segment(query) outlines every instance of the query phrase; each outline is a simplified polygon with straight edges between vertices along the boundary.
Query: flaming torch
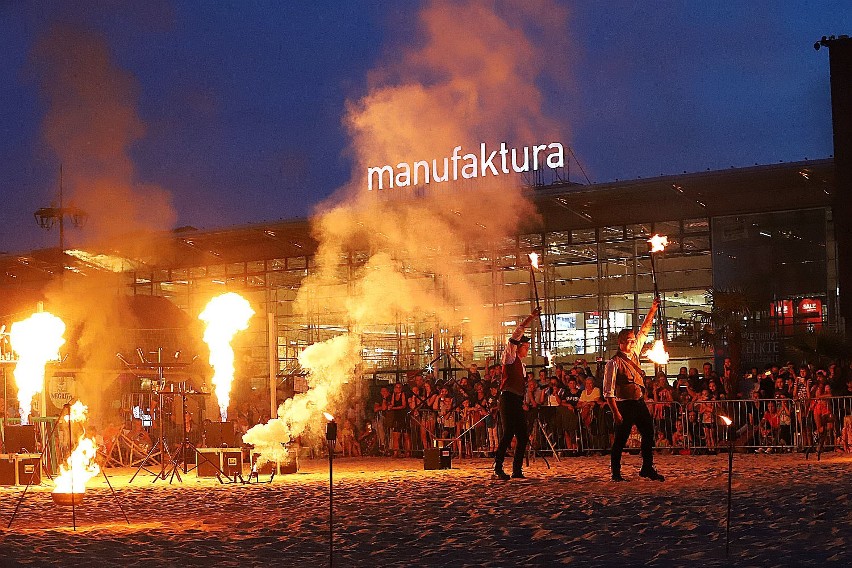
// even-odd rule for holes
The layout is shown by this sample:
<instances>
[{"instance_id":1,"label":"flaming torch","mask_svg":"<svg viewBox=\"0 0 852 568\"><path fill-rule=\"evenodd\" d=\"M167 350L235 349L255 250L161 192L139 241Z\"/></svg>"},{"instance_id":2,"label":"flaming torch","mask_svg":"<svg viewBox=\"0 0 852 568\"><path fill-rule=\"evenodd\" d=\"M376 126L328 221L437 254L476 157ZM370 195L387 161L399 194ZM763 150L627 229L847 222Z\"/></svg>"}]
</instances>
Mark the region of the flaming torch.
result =
<instances>
[{"instance_id":1,"label":"flaming torch","mask_svg":"<svg viewBox=\"0 0 852 568\"><path fill-rule=\"evenodd\" d=\"M334 416L327 412L322 412L327 421L326 428L326 439L328 448L329 466L329 567L333 566L333 458L337 437L337 424L335 421Z\"/></svg>"},{"instance_id":2,"label":"flaming torch","mask_svg":"<svg viewBox=\"0 0 852 568\"><path fill-rule=\"evenodd\" d=\"M247 300L238 294L230 292L212 299L198 317L207 324L203 337L210 350L210 357L209 361L214 370L212 381L218 401L222 422L227 421L227 411L229 403L229 398L234 375L234 353L231 342L237 332L247 329L248 323L254 312Z\"/></svg>"},{"instance_id":3,"label":"flaming torch","mask_svg":"<svg viewBox=\"0 0 852 568\"><path fill-rule=\"evenodd\" d=\"M658 333L659 337L654 343L651 349L646 352L648 359L658 365L666 365L669 360L669 355L666 350L665 345L664 317L662 308L661 306L659 315L657 319L658 325ZM654 234L648 241L650 245L651 270L655 298L659 299L660 297L657 280L655 261L655 253L663 252L668 244L668 238L664 235Z\"/></svg>"},{"instance_id":4,"label":"flaming torch","mask_svg":"<svg viewBox=\"0 0 852 568\"><path fill-rule=\"evenodd\" d=\"M540 300L537 288L537 284L535 276L535 270L539 269L539 254L532 252L528 254L530 261L530 275L534 289L536 303L536 307L540 307ZM551 368L551 354L548 345L542 345L542 355L544 359L544 364L546 368ZM540 312L539 315L539 339L540 341L543 328Z\"/></svg>"},{"instance_id":5,"label":"flaming torch","mask_svg":"<svg viewBox=\"0 0 852 568\"><path fill-rule=\"evenodd\" d=\"M18 356L18 361L14 371L14 375L18 390L21 424L28 424L28 419L31 411L32 399L35 395L43 392L45 367L48 361L61 359L57 350L65 343L63 336L66 326L61 319L48 312L38 312L26 319L12 324L9 335L11 346Z\"/></svg>"},{"instance_id":6,"label":"flaming torch","mask_svg":"<svg viewBox=\"0 0 852 568\"><path fill-rule=\"evenodd\" d=\"M530 272L531 278L534 288L536 302L536 306L540 305L539 295L538 293L536 280L535 276L535 272L539 267L538 260L539 256L536 252L532 252L528 254L530 261Z\"/></svg>"}]
</instances>

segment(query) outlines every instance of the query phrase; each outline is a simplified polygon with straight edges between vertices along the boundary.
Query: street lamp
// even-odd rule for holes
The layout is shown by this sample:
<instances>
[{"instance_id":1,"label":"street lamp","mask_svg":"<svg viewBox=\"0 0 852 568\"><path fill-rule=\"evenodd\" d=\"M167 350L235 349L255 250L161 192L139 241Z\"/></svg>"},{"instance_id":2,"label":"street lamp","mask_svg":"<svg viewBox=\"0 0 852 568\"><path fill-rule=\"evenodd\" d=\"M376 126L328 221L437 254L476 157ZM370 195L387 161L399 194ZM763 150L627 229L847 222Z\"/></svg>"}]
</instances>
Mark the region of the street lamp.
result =
<instances>
[{"instance_id":1,"label":"street lamp","mask_svg":"<svg viewBox=\"0 0 852 568\"><path fill-rule=\"evenodd\" d=\"M83 227L88 219L88 214L84 211L72 205L65 207L64 202L62 175L62 168L60 165L59 203L59 207L44 207L40 208L34 212L34 217L38 225L43 229L50 230L57 222L59 226L59 242L60 258L63 258L65 242L64 241L64 228L66 216L74 227ZM64 270L64 258L60 267L60 275Z\"/></svg>"}]
</instances>

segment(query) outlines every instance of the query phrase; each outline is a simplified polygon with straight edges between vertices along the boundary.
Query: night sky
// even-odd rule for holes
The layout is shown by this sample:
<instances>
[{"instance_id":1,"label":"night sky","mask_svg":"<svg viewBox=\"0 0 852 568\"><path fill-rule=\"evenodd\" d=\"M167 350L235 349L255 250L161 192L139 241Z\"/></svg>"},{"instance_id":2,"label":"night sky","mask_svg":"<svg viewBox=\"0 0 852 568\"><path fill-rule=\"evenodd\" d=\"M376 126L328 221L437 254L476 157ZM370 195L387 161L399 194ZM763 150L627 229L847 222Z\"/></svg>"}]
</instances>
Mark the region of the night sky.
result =
<instances>
[{"instance_id":1,"label":"night sky","mask_svg":"<svg viewBox=\"0 0 852 568\"><path fill-rule=\"evenodd\" d=\"M169 224L210 229L268 220L309 216L315 206L350 179L352 166L347 134L342 124L348 103L366 96L376 70L418 41L417 16L421 2L354 0L344 2L178 1L156 0L131 8L111 0L65 3L59 9L46 3L2 0L0 8L0 251L13 252L57 245L57 234L39 229L31 213L57 199L59 159L43 136L48 106L32 54L39 42L57 22L103 40L113 65L132 78L130 105L144 126L127 147L133 183L158 186L170 196L176 216ZM625 2L563 2L569 14L564 36L558 81L541 79L545 111L562 125L570 145L593 182L830 157L832 153L828 50L814 51L813 43L824 35L852 34L852 11L847 0L815 2ZM577 169L572 169L572 181L585 181ZM479 139L459 142L478 146Z\"/></svg>"}]
</instances>

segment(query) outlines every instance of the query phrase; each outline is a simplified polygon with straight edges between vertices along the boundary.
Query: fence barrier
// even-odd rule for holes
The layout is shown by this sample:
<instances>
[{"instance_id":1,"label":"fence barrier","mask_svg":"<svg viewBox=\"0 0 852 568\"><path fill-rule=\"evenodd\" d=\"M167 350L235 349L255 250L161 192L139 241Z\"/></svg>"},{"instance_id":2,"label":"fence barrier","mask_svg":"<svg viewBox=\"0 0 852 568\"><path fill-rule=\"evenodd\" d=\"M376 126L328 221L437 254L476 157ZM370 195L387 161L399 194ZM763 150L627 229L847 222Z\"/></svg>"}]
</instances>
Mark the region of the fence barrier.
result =
<instances>
[{"instance_id":1,"label":"fence barrier","mask_svg":"<svg viewBox=\"0 0 852 568\"><path fill-rule=\"evenodd\" d=\"M655 450L661 453L684 454L704 454L727 450L730 442L738 452L779 453L812 449L831 450L837 445L845 419L852 416L852 396L808 399L799 402L788 398L740 400L696 400L685 404L674 401L663 402L648 400L647 404L654 422ZM498 414L471 408L454 408L442 412L431 410L377 412L372 421L380 453L405 452L419 455L423 448L435 445L450 445L457 457L483 457L493 454L502 431ZM613 440L614 426L611 412L604 400L592 404L572 406L541 406L526 411L531 451L542 453L570 453L609 452ZM639 453L640 438L634 427L624 451ZM723 417L731 419L731 426L726 426Z\"/></svg>"}]
</instances>

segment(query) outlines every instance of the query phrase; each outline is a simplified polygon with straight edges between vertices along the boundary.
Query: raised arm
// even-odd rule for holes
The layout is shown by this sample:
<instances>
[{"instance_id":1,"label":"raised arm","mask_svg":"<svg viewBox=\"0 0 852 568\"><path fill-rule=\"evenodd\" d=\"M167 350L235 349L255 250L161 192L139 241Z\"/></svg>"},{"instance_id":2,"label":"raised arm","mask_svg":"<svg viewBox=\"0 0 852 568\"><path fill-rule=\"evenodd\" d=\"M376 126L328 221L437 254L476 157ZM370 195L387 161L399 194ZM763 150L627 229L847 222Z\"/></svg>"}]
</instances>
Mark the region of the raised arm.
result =
<instances>
[{"instance_id":1,"label":"raised arm","mask_svg":"<svg viewBox=\"0 0 852 568\"><path fill-rule=\"evenodd\" d=\"M525 330L530 324L541 312L541 307L537 305L532 312L518 325L512 334L511 338L518 342L523 335Z\"/></svg>"},{"instance_id":2,"label":"raised arm","mask_svg":"<svg viewBox=\"0 0 852 568\"><path fill-rule=\"evenodd\" d=\"M641 326L636 336L636 347L635 347L637 355L639 354L652 327L653 323L654 317L660 305L660 301L658 297L655 297L652 303L652 305Z\"/></svg>"}]
</instances>

